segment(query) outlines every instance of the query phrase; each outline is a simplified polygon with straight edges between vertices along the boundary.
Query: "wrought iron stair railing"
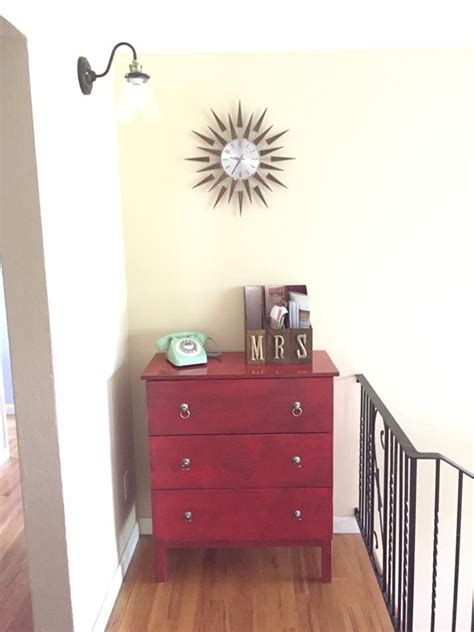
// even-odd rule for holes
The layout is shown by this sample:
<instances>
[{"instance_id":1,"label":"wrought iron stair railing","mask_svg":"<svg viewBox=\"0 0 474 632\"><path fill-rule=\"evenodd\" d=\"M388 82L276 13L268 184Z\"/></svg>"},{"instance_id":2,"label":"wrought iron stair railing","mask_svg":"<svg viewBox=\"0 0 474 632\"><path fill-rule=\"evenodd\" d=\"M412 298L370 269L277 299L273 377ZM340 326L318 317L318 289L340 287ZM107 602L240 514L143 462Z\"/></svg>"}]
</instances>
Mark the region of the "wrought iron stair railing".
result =
<instances>
[{"instance_id":1,"label":"wrought iron stair railing","mask_svg":"<svg viewBox=\"0 0 474 632\"><path fill-rule=\"evenodd\" d=\"M434 465L434 484L427 494L433 493L433 543L431 561L431 599L429 617L429 630L434 632L436 623L440 505L441 463L445 464L457 473L457 496L454 541L451 630L456 632L458 616L458 596L463 510L463 487L465 479L472 481L474 474L440 453L418 452L414 446L365 377L359 374L355 376L361 387L359 459L359 506L355 510L355 515L394 628L398 632L412 632L414 628L415 564L417 513L417 483L418 465L420 461L431 461ZM383 463L378 462L376 440L379 436ZM473 610L471 605L471 630L474 630ZM377 530L382 538L380 543Z\"/></svg>"}]
</instances>

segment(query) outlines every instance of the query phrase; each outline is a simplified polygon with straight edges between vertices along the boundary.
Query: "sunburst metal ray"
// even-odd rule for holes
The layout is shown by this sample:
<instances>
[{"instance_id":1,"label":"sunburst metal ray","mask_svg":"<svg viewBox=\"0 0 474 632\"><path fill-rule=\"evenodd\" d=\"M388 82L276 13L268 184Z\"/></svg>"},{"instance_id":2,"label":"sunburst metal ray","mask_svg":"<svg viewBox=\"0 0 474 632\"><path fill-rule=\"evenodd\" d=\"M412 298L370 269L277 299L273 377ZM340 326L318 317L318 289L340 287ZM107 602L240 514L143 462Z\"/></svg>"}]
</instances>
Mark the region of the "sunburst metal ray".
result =
<instances>
[{"instance_id":1,"label":"sunburst metal ray","mask_svg":"<svg viewBox=\"0 0 474 632\"><path fill-rule=\"evenodd\" d=\"M282 149L285 147L283 146L277 146L279 147L275 147L264 149L259 150L260 156L264 156ZM213 150L211 151L216 151L214 150Z\"/></svg>"},{"instance_id":2,"label":"sunburst metal ray","mask_svg":"<svg viewBox=\"0 0 474 632\"><path fill-rule=\"evenodd\" d=\"M238 194L239 207L240 215L242 215L243 201L243 191L238 191L237 196Z\"/></svg>"},{"instance_id":3,"label":"sunburst metal ray","mask_svg":"<svg viewBox=\"0 0 474 632\"><path fill-rule=\"evenodd\" d=\"M241 106L241 102L239 101L238 111L237 122L237 127L241 128L243 125L242 110Z\"/></svg>"},{"instance_id":4,"label":"sunburst metal ray","mask_svg":"<svg viewBox=\"0 0 474 632\"><path fill-rule=\"evenodd\" d=\"M238 136L236 131L230 114L228 114L229 125L231 137L232 139L236 139L237 137Z\"/></svg>"},{"instance_id":5,"label":"sunburst metal ray","mask_svg":"<svg viewBox=\"0 0 474 632\"><path fill-rule=\"evenodd\" d=\"M211 145L211 147L215 143L214 139L213 139L202 134L201 133L194 130L192 130L192 132L207 143Z\"/></svg>"},{"instance_id":6,"label":"sunburst metal ray","mask_svg":"<svg viewBox=\"0 0 474 632\"><path fill-rule=\"evenodd\" d=\"M233 179L231 183L229 194L228 202L229 204L231 200L235 189L238 181L235 179Z\"/></svg>"},{"instance_id":7,"label":"sunburst metal ray","mask_svg":"<svg viewBox=\"0 0 474 632\"><path fill-rule=\"evenodd\" d=\"M209 192L213 190L216 187L224 180L228 177L226 173L222 173L208 190Z\"/></svg>"},{"instance_id":8,"label":"sunburst metal ray","mask_svg":"<svg viewBox=\"0 0 474 632\"><path fill-rule=\"evenodd\" d=\"M226 186L222 186L217 197L213 206L213 208L215 208L225 194L227 190L227 188Z\"/></svg>"},{"instance_id":9,"label":"sunburst metal ray","mask_svg":"<svg viewBox=\"0 0 474 632\"><path fill-rule=\"evenodd\" d=\"M281 132L271 137L266 140L267 145L269 145L273 143L276 140L288 132L289 131L288 129Z\"/></svg>"},{"instance_id":10,"label":"sunburst metal ray","mask_svg":"<svg viewBox=\"0 0 474 632\"><path fill-rule=\"evenodd\" d=\"M261 162L260 165L261 168L272 170L283 171L283 169L267 163Z\"/></svg>"},{"instance_id":11,"label":"sunburst metal ray","mask_svg":"<svg viewBox=\"0 0 474 632\"><path fill-rule=\"evenodd\" d=\"M253 141L254 144L257 145L263 140L268 133L273 127L273 125L267 128L267 129L256 137Z\"/></svg>"},{"instance_id":12,"label":"sunburst metal ray","mask_svg":"<svg viewBox=\"0 0 474 632\"><path fill-rule=\"evenodd\" d=\"M210 126L208 124L208 129L212 132L216 139L224 146L227 144L227 140L221 135L217 132Z\"/></svg>"},{"instance_id":13,"label":"sunburst metal ray","mask_svg":"<svg viewBox=\"0 0 474 632\"><path fill-rule=\"evenodd\" d=\"M213 180L214 180L214 175L212 174L210 174L204 178L199 182L192 187L192 188L196 188L204 184Z\"/></svg>"},{"instance_id":14,"label":"sunburst metal ray","mask_svg":"<svg viewBox=\"0 0 474 632\"><path fill-rule=\"evenodd\" d=\"M253 129L256 133L258 133L262 124L266 113L268 108L265 108L265 109L259 118Z\"/></svg>"},{"instance_id":15,"label":"sunburst metal ray","mask_svg":"<svg viewBox=\"0 0 474 632\"><path fill-rule=\"evenodd\" d=\"M266 176L270 181L275 183L285 188L288 188L285 184L272 175L274 174L268 173Z\"/></svg>"},{"instance_id":16,"label":"sunburst metal ray","mask_svg":"<svg viewBox=\"0 0 474 632\"><path fill-rule=\"evenodd\" d=\"M225 132L227 128L226 127L225 125L218 116L212 108L210 108L213 115L218 125L221 132Z\"/></svg>"},{"instance_id":17,"label":"sunburst metal ray","mask_svg":"<svg viewBox=\"0 0 474 632\"><path fill-rule=\"evenodd\" d=\"M253 118L253 114L251 114L246 128L244 132L243 137L249 140L250 138L251 127Z\"/></svg>"},{"instance_id":18,"label":"sunburst metal ray","mask_svg":"<svg viewBox=\"0 0 474 632\"><path fill-rule=\"evenodd\" d=\"M208 152L219 157L221 156L222 151L218 149L215 149L206 147L202 147L198 146L197 149L206 152Z\"/></svg>"},{"instance_id":19,"label":"sunburst metal ray","mask_svg":"<svg viewBox=\"0 0 474 632\"><path fill-rule=\"evenodd\" d=\"M258 186L256 186L255 185L254 190L258 196L267 208L268 208L268 206L263 194Z\"/></svg>"},{"instance_id":20,"label":"sunburst metal ray","mask_svg":"<svg viewBox=\"0 0 474 632\"><path fill-rule=\"evenodd\" d=\"M250 202L252 202L252 198L250 186L248 180L243 180L244 187Z\"/></svg>"},{"instance_id":21,"label":"sunburst metal ray","mask_svg":"<svg viewBox=\"0 0 474 632\"><path fill-rule=\"evenodd\" d=\"M197 169L197 173L199 173L213 170L221 168L221 164L222 163L218 162L198 170Z\"/></svg>"},{"instance_id":22,"label":"sunburst metal ray","mask_svg":"<svg viewBox=\"0 0 474 632\"><path fill-rule=\"evenodd\" d=\"M257 181L271 191L272 191L271 187L268 184L258 173L257 171L253 176Z\"/></svg>"}]
</instances>

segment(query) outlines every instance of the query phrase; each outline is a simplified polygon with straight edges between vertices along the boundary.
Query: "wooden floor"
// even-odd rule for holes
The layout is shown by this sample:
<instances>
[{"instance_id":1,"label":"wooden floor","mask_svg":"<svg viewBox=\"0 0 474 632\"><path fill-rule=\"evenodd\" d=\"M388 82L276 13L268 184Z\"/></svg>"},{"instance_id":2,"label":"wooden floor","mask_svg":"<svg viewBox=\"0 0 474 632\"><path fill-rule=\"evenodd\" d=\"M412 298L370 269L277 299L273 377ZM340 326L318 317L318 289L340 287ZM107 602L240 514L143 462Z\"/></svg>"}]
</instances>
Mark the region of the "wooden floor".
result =
<instances>
[{"instance_id":1,"label":"wooden floor","mask_svg":"<svg viewBox=\"0 0 474 632\"><path fill-rule=\"evenodd\" d=\"M153 543L151 537L142 537L126 576L107 627L107 631L138 632L340 632L346 631L373 632L393 630L360 535L340 535L335 537L333 553L333 580L331 584L321 584L320 579L320 551L314 548L173 549L169 552L168 567L169 580L164 584L155 584L153 574Z\"/></svg>"},{"instance_id":2,"label":"wooden floor","mask_svg":"<svg viewBox=\"0 0 474 632\"><path fill-rule=\"evenodd\" d=\"M17 443L14 419L9 416L10 459L0 467L0 632L29 632L33 630L31 603L25 542Z\"/></svg>"}]
</instances>

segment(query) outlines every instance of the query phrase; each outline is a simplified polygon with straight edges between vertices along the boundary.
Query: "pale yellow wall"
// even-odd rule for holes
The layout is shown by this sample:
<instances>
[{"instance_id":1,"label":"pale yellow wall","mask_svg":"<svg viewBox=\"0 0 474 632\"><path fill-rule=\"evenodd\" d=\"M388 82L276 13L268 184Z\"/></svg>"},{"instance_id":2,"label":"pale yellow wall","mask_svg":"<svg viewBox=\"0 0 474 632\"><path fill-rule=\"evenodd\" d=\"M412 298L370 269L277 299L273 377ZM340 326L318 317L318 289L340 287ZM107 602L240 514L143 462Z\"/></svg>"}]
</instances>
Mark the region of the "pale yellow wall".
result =
<instances>
[{"instance_id":1,"label":"pale yellow wall","mask_svg":"<svg viewBox=\"0 0 474 632\"><path fill-rule=\"evenodd\" d=\"M160 111L159 121L143 119L130 126L122 126L119 133L133 379L139 515L149 517L145 398L138 376L153 353L156 338L172 330L202 330L215 337L223 350L243 349L243 284L307 282L314 309L315 347L328 349L344 375L364 371L420 448L443 449L467 465L471 458L472 438L468 411L473 409L468 389L461 388L470 357L463 349L472 341L467 287L470 281L469 226L473 195L468 173L472 163L472 101L469 82L473 55L464 51L401 51L316 52L283 54L153 55L141 59L152 76ZM203 190L190 189L197 182L193 164L182 160L194 153L195 141L190 129L201 130L212 121L209 106L224 115L241 98L245 113L268 107L268 119L278 130L288 128L284 152L297 160L286 164L284 179L289 188L269 194L269 210L257 204L246 209L240 218L235 205L212 208L212 198ZM355 504L357 416L351 417L350 382L341 379L336 388L336 428L335 513L349 516Z\"/></svg>"},{"instance_id":2,"label":"pale yellow wall","mask_svg":"<svg viewBox=\"0 0 474 632\"><path fill-rule=\"evenodd\" d=\"M223 55L155 55L141 59L152 78L161 114L157 122L147 110L142 120L119 130L129 308L139 517L150 516L144 386L137 377L154 352L155 338L174 330L202 330L215 337L223 350L244 349L242 285L306 282L312 297L315 347L328 349L344 376L363 371L419 449L442 451L472 469L472 422L474 408L470 381L474 315L470 297L472 285L473 151L472 52L457 50L400 50ZM289 188L269 195L269 210L254 204L239 217L235 205L212 208L212 198L205 191L190 189L197 180L192 163L184 161L197 145L190 128L200 130L213 121L209 106L224 115L241 98L245 113L269 106L268 118L278 129L291 129L284 141L287 155L296 156L296 162L286 164L284 179ZM352 379L339 379L335 388L335 515L350 516L357 504L358 396ZM416 609L417 629L426 629L430 599L422 600L431 562L430 540L422 535L432 531L432 481L420 465L418 516L419 547L416 602L428 610ZM440 593L439 626L449 626L455 511L451 500L455 489L444 475L441 576L451 585ZM469 616L471 572L464 568L460 584L460 630ZM463 533L463 560L470 559L469 519ZM464 515L471 515L468 495Z\"/></svg>"}]
</instances>

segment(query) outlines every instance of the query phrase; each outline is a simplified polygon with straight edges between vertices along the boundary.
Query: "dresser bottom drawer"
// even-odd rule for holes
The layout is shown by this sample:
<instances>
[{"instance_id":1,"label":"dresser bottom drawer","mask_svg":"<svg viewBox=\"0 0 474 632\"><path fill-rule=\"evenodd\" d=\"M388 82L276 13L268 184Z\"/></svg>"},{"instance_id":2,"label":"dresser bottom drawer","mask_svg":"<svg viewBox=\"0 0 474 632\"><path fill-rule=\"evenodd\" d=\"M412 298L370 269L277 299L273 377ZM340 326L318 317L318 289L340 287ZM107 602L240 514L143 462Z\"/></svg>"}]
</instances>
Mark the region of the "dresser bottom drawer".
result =
<instances>
[{"instance_id":1,"label":"dresser bottom drawer","mask_svg":"<svg viewBox=\"0 0 474 632\"><path fill-rule=\"evenodd\" d=\"M331 540L333 530L332 503L332 488L296 488L274 489L233 489L152 491L153 525L154 538L164 543L242 543L247 542L276 543L321 540Z\"/></svg>"}]
</instances>

